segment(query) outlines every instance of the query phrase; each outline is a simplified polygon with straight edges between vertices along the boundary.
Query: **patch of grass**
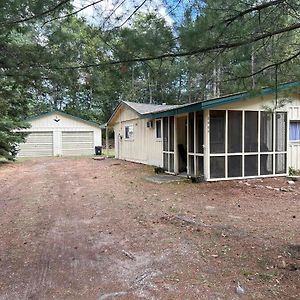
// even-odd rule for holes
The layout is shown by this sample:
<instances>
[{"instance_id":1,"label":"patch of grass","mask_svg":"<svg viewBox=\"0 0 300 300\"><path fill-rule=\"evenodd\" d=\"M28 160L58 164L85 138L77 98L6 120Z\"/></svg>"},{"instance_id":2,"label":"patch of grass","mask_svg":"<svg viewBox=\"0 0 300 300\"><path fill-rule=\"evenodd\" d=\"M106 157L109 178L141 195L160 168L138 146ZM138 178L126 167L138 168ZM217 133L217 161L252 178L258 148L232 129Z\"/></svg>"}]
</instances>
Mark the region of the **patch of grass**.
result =
<instances>
[{"instance_id":1,"label":"patch of grass","mask_svg":"<svg viewBox=\"0 0 300 300\"><path fill-rule=\"evenodd\" d=\"M300 170L296 170L295 168L291 167L289 167L289 176L300 176Z\"/></svg>"},{"instance_id":2,"label":"patch of grass","mask_svg":"<svg viewBox=\"0 0 300 300\"><path fill-rule=\"evenodd\" d=\"M244 277L249 278L254 276L254 273L250 272L252 271L246 270L242 270L241 273Z\"/></svg>"},{"instance_id":3,"label":"patch of grass","mask_svg":"<svg viewBox=\"0 0 300 300\"><path fill-rule=\"evenodd\" d=\"M173 206L170 206L169 205L168 210L170 213L178 214L180 211L177 207Z\"/></svg>"},{"instance_id":4,"label":"patch of grass","mask_svg":"<svg viewBox=\"0 0 300 300\"><path fill-rule=\"evenodd\" d=\"M261 281L265 281L264 282L272 280L275 275L276 274L268 273L264 272L266 273L260 273L259 272L258 277Z\"/></svg>"}]
</instances>

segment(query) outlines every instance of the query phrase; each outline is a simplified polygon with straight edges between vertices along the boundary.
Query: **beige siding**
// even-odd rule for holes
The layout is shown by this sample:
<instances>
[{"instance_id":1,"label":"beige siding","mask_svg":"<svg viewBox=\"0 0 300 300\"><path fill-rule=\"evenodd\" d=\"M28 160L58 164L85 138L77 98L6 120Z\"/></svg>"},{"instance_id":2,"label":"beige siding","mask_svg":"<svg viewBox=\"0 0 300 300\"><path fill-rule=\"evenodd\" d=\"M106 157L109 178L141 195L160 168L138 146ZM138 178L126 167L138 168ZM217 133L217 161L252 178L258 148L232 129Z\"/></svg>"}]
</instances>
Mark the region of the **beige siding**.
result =
<instances>
[{"instance_id":1,"label":"beige siding","mask_svg":"<svg viewBox=\"0 0 300 300\"><path fill-rule=\"evenodd\" d=\"M140 119L139 116L129 109L122 109L116 117L116 122L114 126L115 136L115 149L116 157L122 159L146 164L158 166L162 166L162 141L156 139L155 134L155 122L153 128L147 128L147 123L148 119ZM125 126L130 126L129 125L133 126L133 139L125 139Z\"/></svg>"},{"instance_id":2,"label":"beige siding","mask_svg":"<svg viewBox=\"0 0 300 300\"><path fill-rule=\"evenodd\" d=\"M290 142L289 147L289 166L294 168L295 169L300 170L300 143L294 143Z\"/></svg>"},{"instance_id":3,"label":"beige siding","mask_svg":"<svg viewBox=\"0 0 300 300\"><path fill-rule=\"evenodd\" d=\"M87 155L90 155L94 154L94 146L93 133L92 131L88 132L78 132L74 131L66 132L62 131L62 155L65 156Z\"/></svg>"},{"instance_id":4,"label":"beige siding","mask_svg":"<svg viewBox=\"0 0 300 300\"><path fill-rule=\"evenodd\" d=\"M233 103L220 106L215 109L221 110L225 109L232 110L254 110L252 111L265 110L267 106L269 108L274 108L275 103L275 99L273 95L269 96L263 97L257 97L252 99L248 99L242 100L238 102ZM289 106L292 104L288 104L284 107L279 109L282 111L287 111ZM289 101L293 101L295 99L292 97L288 97ZM286 100L288 98L280 98L280 96L278 101L282 100Z\"/></svg>"},{"instance_id":5,"label":"beige siding","mask_svg":"<svg viewBox=\"0 0 300 300\"><path fill-rule=\"evenodd\" d=\"M18 155L20 156L18 157L33 157L48 156L52 156L53 154L53 133L51 132L32 132L27 136L26 141L26 142L19 145L20 151Z\"/></svg>"}]
</instances>

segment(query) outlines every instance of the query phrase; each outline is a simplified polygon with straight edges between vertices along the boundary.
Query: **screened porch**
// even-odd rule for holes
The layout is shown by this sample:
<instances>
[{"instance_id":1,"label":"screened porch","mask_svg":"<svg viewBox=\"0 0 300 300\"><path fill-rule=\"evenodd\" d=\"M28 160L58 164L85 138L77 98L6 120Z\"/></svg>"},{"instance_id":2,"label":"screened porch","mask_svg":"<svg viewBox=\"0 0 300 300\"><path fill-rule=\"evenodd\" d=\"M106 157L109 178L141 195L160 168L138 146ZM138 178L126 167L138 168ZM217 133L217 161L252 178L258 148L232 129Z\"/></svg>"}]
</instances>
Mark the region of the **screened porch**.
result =
<instances>
[{"instance_id":1,"label":"screened porch","mask_svg":"<svg viewBox=\"0 0 300 300\"><path fill-rule=\"evenodd\" d=\"M166 171L173 174L181 174L193 177L202 177L206 180L216 180L250 178L283 175L287 173L287 144L288 140L287 112L276 112L241 110L203 110L163 118L163 166Z\"/></svg>"}]
</instances>

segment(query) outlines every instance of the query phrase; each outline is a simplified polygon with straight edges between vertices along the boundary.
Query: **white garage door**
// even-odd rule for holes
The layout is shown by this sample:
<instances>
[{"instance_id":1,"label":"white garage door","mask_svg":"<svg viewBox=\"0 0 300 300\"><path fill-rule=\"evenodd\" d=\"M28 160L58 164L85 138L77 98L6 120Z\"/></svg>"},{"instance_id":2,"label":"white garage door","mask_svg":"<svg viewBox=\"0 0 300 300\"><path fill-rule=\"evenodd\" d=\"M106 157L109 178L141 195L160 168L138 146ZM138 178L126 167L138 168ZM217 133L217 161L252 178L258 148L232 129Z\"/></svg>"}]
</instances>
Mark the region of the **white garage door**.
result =
<instances>
[{"instance_id":1,"label":"white garage door","mask_svg":"<svg viewBox=\"0 0 300 300\"><path fill-rule=\"evenodd\" d=\"M62 132L62 154L63 156L80 155L90 155L94 154L94 132L92 131L79 132L77 131L70 132L64 131L66 132Z\"/></svg>"},{"instance_id":2,"label":"white garage door","mask_svg":"<svg viewBox=\"0 0 300 300\"><path fill-rule=\"evenodd\" d=\"M53 154L53 133L54 132L51 131L47 132L31 132L28 136L27 135L26 142L19 145L20 149L19 153L18 154L19 157L31 157L48 156L52 156Z\"/></svg>"}]
</instances>

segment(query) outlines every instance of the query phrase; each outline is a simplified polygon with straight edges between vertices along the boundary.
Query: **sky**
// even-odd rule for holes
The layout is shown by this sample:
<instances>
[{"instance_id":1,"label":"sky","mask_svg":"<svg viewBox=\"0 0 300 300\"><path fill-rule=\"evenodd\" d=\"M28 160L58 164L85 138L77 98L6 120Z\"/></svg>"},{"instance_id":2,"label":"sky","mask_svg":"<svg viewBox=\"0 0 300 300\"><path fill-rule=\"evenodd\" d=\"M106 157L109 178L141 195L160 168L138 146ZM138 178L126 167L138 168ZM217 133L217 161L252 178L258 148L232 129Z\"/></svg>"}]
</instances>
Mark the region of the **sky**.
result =
<instances>
[{"instance_id":1,"label":"sky","mask_svg":"<svg viewBox=\"0 0 300 300\"><path fill-rule=\"evenodd\" d=\"M79 15L84 17L92 24L98 25L102 25L106 29L120 25L124 23L128 18L135 10L137 6L138 6L144 2L143 0L104 0L99 3L95 5L89 7L83 10ZM187 1L169 0L146 0L145 2L138 11L141 12L154 12L156 13L165 19L167 24L171 26L176 22L176 18L180 18L180 15L183 12L182 3ZM91 3L95 2L97 0L74 0L74 4L76 8L80 8ZM130 21L127 21L124 26L130 25ZM177 14L179 17L173 16Z\"/></svg>"}]
</instances>

